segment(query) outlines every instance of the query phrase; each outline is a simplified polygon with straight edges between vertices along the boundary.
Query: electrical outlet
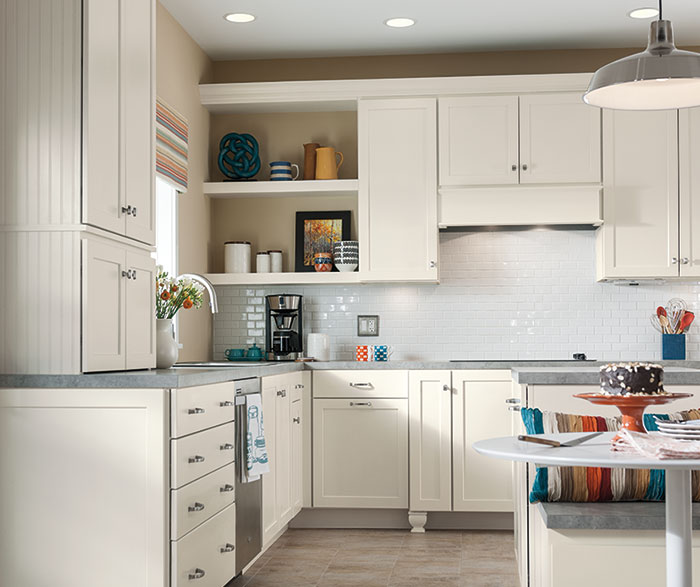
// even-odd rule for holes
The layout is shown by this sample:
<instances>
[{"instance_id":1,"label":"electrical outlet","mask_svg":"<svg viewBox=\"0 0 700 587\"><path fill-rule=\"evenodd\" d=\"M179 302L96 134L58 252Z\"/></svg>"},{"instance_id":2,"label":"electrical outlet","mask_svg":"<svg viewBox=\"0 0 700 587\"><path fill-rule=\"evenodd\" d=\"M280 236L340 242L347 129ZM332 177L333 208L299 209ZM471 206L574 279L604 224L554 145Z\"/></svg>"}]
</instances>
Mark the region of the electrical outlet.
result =
<instances>
[{"instance_id":1,"label":"electrical outlet","mask_svg":"<svg viewBox=\"0 0 700 587\"><path fill-rule=\"evenodd\" d=\"M379 336L379 315L358 315L358 326L357 330L358 336Z\"/></svg>"}]
</instances>

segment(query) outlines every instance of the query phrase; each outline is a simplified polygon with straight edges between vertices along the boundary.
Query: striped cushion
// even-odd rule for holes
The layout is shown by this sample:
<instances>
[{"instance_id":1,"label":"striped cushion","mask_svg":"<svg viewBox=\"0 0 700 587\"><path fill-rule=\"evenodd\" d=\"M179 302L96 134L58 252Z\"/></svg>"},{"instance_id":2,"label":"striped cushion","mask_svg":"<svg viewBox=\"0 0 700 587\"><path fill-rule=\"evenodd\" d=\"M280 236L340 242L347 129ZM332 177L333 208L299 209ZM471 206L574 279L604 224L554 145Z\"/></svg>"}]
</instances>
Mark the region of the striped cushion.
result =
<instances>
[{"instance_id":1,"label":"striped cushion","mask_svg":"<svg viewBox=\"0 0 700 587\"><path fill-rule=\"evenodd\" d=\"M568 502L629 501L662 501L664 497L664 470L659 470L580 467L538 467L530 496L530 503L559 501ZM527 434L578 432L615 431L620 428L620 417L612 418L545 412L536 408L522 408L521 414ZM691 410L670 414L644 414L644 425L649 432L657 430L655 418L670 420L700 419L700 410ZM700 471L692 471L692 493L694 501L700 501Z\"/></svg>"}]
</instances>

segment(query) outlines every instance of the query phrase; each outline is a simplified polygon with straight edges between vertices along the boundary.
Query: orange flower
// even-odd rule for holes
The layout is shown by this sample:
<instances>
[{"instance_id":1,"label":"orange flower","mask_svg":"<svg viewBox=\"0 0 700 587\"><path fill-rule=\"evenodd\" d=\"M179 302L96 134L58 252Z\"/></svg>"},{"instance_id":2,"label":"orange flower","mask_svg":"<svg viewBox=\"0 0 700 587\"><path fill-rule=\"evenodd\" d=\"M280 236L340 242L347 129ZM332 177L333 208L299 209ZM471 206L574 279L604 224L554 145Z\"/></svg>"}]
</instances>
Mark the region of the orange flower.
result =
<instances>
[{"instance_id":1,"label":"orange flower","mask_svg":"<svg viewBox=\"0 0 700 587\"><path fill-rule=\"evenodd\" d=\"M172 293L173 292L177 292L179 288L178 287L177 285L173 284L171 288Z\"/></svg>"},{"instance_id":2,"label":"orange flower","mask_svg":"<svg viewBox=\"0 0 700 587\"><path fill-rule=\"evenodd\" d=\"M193 305L193 303L189 297L185 299L185 300L183 303L183 307L186 309L190 309Z\"/></svg>"},{"instance_id":3,"label":"orange flower","mask_svg":"<svg viewBox=\"0 0 700 587\"><path fill-rule=\"evenodd\" d=\"M161 299L166 300L168 300L170 297L170 293L167 291L163 291L161 294Z\"/></svg>"}]
</instances>

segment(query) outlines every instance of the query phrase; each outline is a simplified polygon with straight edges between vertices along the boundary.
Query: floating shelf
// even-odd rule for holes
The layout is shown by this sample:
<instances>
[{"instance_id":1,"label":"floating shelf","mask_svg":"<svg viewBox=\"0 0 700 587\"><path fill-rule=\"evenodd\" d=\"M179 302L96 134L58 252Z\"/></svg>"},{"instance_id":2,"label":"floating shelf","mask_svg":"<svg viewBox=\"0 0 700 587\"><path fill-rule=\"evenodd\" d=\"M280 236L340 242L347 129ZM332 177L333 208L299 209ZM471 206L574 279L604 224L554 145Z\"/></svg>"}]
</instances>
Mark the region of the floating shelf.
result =
<instances>
[{"instance_id":1,"label":"floating shelf","mask_svg":"<svg viewBox=\"0 0 700 587\"><path fill-rule=\"evenodd\" d=\"M361 272L301 272L299 273L215 273L207 274L206 277L215 285L290 285L357 284L361 282Z\"/></svg>"},{"instance_id":2,"label":"floating shelf","mask_svg":"<svg viewBox=\"0 0 700 587\"><path fill-rule=\"evenodd\" d=\"M357 179L344 179L340 180L311 180L289 181L229 182L204 182L204 194L217 198L273 197L284 197L315 196L322 197L356 195L359 183Z\"/></svg>"}]
</instances>

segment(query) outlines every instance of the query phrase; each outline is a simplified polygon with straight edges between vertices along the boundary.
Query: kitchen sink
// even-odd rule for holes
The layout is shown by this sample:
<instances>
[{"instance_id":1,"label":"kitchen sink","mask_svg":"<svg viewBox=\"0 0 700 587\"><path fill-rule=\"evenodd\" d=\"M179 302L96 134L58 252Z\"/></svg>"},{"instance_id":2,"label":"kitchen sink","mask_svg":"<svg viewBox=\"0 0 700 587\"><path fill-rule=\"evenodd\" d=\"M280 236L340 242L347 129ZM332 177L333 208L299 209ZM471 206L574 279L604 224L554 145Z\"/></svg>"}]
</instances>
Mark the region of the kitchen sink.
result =
<instances>
[{"instance_id":1,"label":"kitchen sink","mask_svg":"<svg viewBox=\"0 0 700 587\"><path fill-rule=\"evenodd\" d=\"M273 361L230 361L225 361L193 362L183 362L173 365L173 368L202 369L230 368L235 367L248 367L263 366L280 365L284 363Z\"/></svg>"}]
</instances>

